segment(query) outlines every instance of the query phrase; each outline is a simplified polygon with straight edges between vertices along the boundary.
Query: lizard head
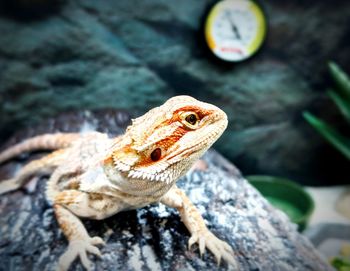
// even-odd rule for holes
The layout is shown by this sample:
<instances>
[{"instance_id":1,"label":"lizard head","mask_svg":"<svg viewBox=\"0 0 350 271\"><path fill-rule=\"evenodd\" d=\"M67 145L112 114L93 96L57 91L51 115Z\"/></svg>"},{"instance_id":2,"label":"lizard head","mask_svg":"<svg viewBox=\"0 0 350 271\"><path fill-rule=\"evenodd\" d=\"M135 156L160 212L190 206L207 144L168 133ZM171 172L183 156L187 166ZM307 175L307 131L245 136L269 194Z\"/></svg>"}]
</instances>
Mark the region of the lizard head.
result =
<instances>
[{"instance_id":1,"label":"lizard head","mask_svg":"<svg viewBox=\"0 0 350 271\"><path fill-rule=\"evenodd\" d=\"M177 96L168 100L162 105L151 110L142 116L133 120L131 125L127 129L122 141L123 143L114 150L112 156L114 165L119 171L126 172L130 178L169 182L176 180L184 174L193 164L220 136L227 127L227 116L222 110L211 104L199 101L189 96Z\"/></svg>"}]
</instances>

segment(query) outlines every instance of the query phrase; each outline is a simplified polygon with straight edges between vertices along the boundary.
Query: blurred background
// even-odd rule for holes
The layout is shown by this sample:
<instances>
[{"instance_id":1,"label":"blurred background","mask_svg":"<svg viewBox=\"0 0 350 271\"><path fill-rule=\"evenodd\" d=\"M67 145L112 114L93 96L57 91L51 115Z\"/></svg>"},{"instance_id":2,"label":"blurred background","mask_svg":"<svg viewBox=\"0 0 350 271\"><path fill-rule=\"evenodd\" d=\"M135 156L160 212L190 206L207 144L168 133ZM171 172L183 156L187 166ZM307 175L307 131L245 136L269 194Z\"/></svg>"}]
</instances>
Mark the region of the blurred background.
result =
<instances>
[{"instance_id":1,"label":"blurred background","mask_svg":"<svg viewBox=\"0 0 350 271\"><path fill-rule=\"evenodd\" d=\"M187 94L221 107L229 115L229 127L215 148L234 163L245 175L264 174L288 177L302 184L312 186L343 184L349 183L349 161L306 122L302 113L306 110L327 121L343 133L349 135L349 127L337 107L327 94L327 89L333 85L326 63L333 60L345 71L350 71L350 2L337 0L315 1L284 1L270 0L258 2L265 13L268 31L261 49L250 59L237 63L228 63L217 58L209 51L204 35L203 26L210 9L217 1L180 0L176 1L155 0L143 1L128 0L110 1L80 0L11 0L3 0L0 5L0 138L3 143L15 132L25 127L35 125L62 112L113 108L124 109L136 116L157 105L174 95Z\"/></svg>"}]
</instances>

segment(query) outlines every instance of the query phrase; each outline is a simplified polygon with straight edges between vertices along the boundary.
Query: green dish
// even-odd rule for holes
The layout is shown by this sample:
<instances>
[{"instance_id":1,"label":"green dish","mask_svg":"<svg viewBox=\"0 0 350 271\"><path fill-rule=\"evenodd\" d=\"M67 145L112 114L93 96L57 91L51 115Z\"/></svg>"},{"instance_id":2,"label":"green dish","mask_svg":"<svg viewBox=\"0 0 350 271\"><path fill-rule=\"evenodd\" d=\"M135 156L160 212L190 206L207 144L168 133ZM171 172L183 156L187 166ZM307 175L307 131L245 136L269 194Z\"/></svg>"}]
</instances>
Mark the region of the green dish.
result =
<instances>
[{"instance_id":1,"label":"green dish","mask_svg":"<svg viewBox=\"0 0 350 271\"><path fill-rule=\"evenodd\" d=\"M285 212L292 222L298 224L299 231L304 230L312 213L314 209L314 201L310 195L303 187L296 183L290 180L277 177L256 175L246 177L251 184L274 206L279 209Z\"/></svg>"}]
</instances>

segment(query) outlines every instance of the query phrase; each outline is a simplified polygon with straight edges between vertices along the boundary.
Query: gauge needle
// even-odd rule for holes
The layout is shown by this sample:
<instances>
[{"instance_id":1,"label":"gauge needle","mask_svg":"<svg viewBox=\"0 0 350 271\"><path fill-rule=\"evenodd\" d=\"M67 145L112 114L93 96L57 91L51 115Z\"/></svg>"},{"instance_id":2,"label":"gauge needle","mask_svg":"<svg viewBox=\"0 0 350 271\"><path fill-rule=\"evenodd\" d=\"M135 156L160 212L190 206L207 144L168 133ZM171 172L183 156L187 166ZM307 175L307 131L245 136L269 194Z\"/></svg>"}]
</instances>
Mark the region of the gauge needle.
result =
<instances>
[{"instance_id":1,"label":"gauge needle","mask_svg":"<svg viewBox=\"0 0 350 271\"><path fill-rule=\"evenodd\" d=\"M227 17L230 23L232 29L235 35L236 39L241 40L241 36L237 27L229 13L226 13L226 17Z\"/></svg>"}]
</instances>

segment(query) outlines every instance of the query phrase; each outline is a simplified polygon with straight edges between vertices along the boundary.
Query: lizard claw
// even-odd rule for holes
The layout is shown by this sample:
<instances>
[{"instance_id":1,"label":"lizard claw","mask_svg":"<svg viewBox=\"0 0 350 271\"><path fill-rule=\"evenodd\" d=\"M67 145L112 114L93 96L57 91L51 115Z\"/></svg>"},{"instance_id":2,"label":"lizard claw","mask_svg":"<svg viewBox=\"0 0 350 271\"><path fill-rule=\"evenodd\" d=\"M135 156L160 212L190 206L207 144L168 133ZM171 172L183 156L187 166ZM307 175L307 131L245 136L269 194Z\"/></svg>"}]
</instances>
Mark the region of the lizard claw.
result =
<instances>
[{"instance_id":1,"label":"lizard claw","mask_svg":"<svg viewBox=\"0 0 350 271\"><path fill-rule=\"evenodd\" d=\"M198 236L195 234L193 234L189 240L188 243L188 249L190 250L193 244L197 242L198 240Z\"/></svg>"},{"instance_id":2,"label":"lizard claw","mask_svg":"<svg viewBox=\"0 0 350 271\"><path fill-rule=\"evenodd\" d=\"M75 240L70 242L67 251L60 257L58 265L58 271L67 271L70 266L75 259L79 256L80 260L82 264L86 270L91 270L92 265L90 260L88 259L87 252L95 255L101 258L101 253L99 249L94 245L100 244L104 244L104 241L99 237L95 237L82 240Z\"/></svg>"},{"instance_id":3,"label":"lizard claw","mask_svg":"<svg viewBox=\"0 0 350 271\"><path fill-rule=\"evenodd\" d=\"M238 270L236 262L234 258L234 254L233 250L230 245L216 237L213 233L206 229L197 234L193 234L189 240L188 245L190 249L194 243L198 243L199 247L200 256L202 257L204 253L206 248L213 253L219 267L222 258L224 260L235 269Z\"/></svg>"}]
</instances>

